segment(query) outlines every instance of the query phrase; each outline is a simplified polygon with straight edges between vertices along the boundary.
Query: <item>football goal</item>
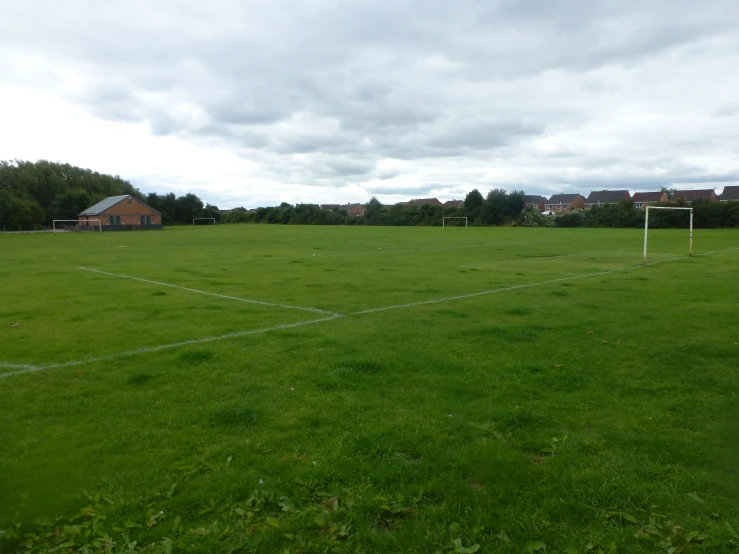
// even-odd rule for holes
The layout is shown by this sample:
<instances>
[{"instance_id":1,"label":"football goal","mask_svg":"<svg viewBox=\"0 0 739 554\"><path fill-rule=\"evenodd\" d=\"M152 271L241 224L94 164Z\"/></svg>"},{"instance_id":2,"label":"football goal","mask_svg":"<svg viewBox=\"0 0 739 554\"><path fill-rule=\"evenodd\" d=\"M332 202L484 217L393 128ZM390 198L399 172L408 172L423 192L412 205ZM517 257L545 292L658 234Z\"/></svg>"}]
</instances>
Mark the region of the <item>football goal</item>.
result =
<instances>
[{"instance_id":1,"label":"football goal","mask_svg":"<svg viewBox=\"0 0 739 554\"><path fill-rule=\"evenodd\" d=\"M690 215L689 222L689 256L693 257L693 208L687 207L674 207L652 206L647 206L645 210L644 242L643 259L643 265L647 265L648 234L649 218L649 209L674 210L689 210Z\"/></svg>"},{"instance_id":2,"label":"football goal","mask_svg":"<svg viewBox=\"0 0 739 554\"><path fill-rule=\"evenodd\" d=\"M446 224L446 220L464 220L464 227L467 227L467 217L443 217L442 220L442 226L443 228L447 226L462 226L460 225L448 225Z\"/></svg>"},{"instance_id":3,"label":"football goal","mask_svg":"<svg viewBox=\"0 0 739 554\"><path fill-rule=\"evenodd\" d=\"M54 233L59 232L70 232L93 231L102 231L101 222L99 219L91 219L81 223L79 220L53 220L52 225L52 230Z\"/></svg>"},{"instance_id":4,"label":"football goal","mask_svg":"<svg viewBox=\"0 0 739 554\"><path fill-rule=\"evenodd\" d=\"M214 225L217 223L216 222L215 218L194 218L193 221L193 225Z\"/></svg>"}]
</instances>

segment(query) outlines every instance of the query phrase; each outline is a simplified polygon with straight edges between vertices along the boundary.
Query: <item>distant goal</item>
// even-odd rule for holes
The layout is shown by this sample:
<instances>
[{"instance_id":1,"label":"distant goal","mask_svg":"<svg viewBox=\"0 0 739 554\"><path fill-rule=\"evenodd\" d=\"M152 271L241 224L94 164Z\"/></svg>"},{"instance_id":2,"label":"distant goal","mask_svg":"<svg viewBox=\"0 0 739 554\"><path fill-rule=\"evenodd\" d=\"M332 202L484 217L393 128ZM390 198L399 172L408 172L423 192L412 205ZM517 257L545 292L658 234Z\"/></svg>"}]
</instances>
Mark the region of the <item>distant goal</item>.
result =
<instances>
[{"instance_id":1,"label":"distant goal","mask_svg":"<svg viewBox=\"0 0 739 554\"><path fill-rule=\"evenodd\" d=\"M72 232L95 231L102 232L101 220L97 219L91 219L81 223L79 220L53 220L52 225L52 230L54 233L61 232Z\"/></svg>"},{"instance_id":2,"label":"distant goal","mask_svg":"<svg viewBox=\"0 0 739 554\"><path fill-rule=\"evenodd\" d=\"M194 218L193 221L193 225L215 225L216 223L216 219L214 218Z\"/></svg>"},{"instance_id":3,"label":"distant goal","mask_svg":"<svg viewBox=\"0 0 739 554\"><path fill-rule=\"evenodd\" d=\"M460 227L463 225L459 224L455 224L453 225L447 224L447 220L463 220L464 224L463 226L466 227L468 226L467 217L457 216L453 217L443 217L442 220L442 227L444 228L448 226L456 226Z\"/></svg>"},{"instance_id":4,"label":"distant goal","mask_svg":"<svg viewBox=\"0 0 739 554\"><path fill-rule=\"evenodd\" d=\"M689 207L652 206L647 206L645 210L644 238L643 261L643 265L647 266L648 239L649 217L649 209L672 210L688 210L690 214L689 221L689 256L693 257L693 208Z\"/></svg>"}]
</instances>

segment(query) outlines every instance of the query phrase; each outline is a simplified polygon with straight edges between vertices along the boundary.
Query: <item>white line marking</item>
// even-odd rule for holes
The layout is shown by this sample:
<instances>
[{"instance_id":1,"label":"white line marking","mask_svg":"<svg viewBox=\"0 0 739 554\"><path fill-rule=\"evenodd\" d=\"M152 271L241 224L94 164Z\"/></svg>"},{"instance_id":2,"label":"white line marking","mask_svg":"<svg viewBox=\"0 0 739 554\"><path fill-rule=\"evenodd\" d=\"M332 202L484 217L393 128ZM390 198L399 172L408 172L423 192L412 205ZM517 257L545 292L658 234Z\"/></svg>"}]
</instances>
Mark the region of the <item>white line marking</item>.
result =
<instances>
[{"instance_id":1,"label":"white line marking","mask_svg":"<svg viewBox=\"0 0 739 554\"><path fill-rule=\"evenodd\" d=\"M480 267L491 264L512 263L532 262L579 256L587 255L589 254L607 252L619 252L622 250L609 250L591 251L572 254L565 255L545 256L528 257L523 259L516 259L494 262L483 262L481 263L458 266L459 268Z\"/></svg>"},{"instance_id":2,"label":"white line marking","mask_svg":"<svg viewBox=\"0 0 739 554\"><path fill-rule=\"evenodd\" d=\"M623 269L615 269L599 272L555 279L541 282L518 285L474 293L424 301L396 305L359 311L348 315L358 315L408 307L437 303L486 295L505 291L525 288L588 277L631 271L644 268L646 266L641 265ZM653 262L646 265L650 266L659 263L686 259L690 259L690 255ZM693 256L705 256L714 254L739 250L739 248L733 248L731 249L721 250L699 254Z\"/></svg>"},{"instance_id":3,"label":"white line marking","mask_svg":"<svg viewBox=\"0 0 739 554\"><path fill-rule=\"evenodd\" d=\"M15 369L25 369L36 368L37 366L26 364L18 364L0 363L0 368Z\"/></svg>"},{"instance_id":4,"label":"white line marking","mask_svg":"<svg viewBox=\"0 0 739 554\"><path fill-rule=\"evenodd\" d=\"M486 295L506 291L526 288L582 278L609 274L622 271L628 271L635 268L621 270L613 270L607 271L548 280L546 281L506 287L473 293L442 298L416 302L395 305L359 311L348 315L359 315L397 309L437 303Z\"/></svg>"},{"instance_id":5,"label":"white line marking","mask_svg":"<svg viewBox=\"0 0 739 554\"><path fill-rule=\"evenodd\" d=\"M291 328L338 319L344 317L338 313L329 317L288 324L283 324L263 329L231 333L215 337L196 339L152 347L143 348L121 352L109 355L57 364L42 366L5 364L0 362L0 368L22 368L18 371L0 373L0 378L52 369L61 368L114 359L120 357L153 352L194 344L198 344L265 333L276 330ZM618 273L622 273L645 268L642 264L631 268L619 269L549 280L541 282L525 284L468 294L378 308L354 312L352 316L443 302L480 296L506 291L526 288L588 277ZM694 257L737 251L738 247L729 249L713 251L694 255ZM647 267L661 263L686 259L690 259L690 255L673 258L649 263Z\"/></svg>"},{"instance_id":6,"label":"white line marking","mask_svg":"<svg viewBox=\"0 0 739 554\"><path fill-rule=\"evenodd\" d=\"M167 283L136 277L113 273L85 267L81 267L78 269L115 277L134 280L147 283L170 287L195 293L248 303L288 309L307 311L315 313L320 313L335 316L342 315L337 313L324 310L282 304L248 299L215 293Z\"/></svg>"},{"instance_id":7,"label":"white line marking","mask_svg":"<svg viewBox=\"0 0 739 554\"><path fill-rule=\"evenodd\" d=\"M39 366L28 365L24 366L13 366L9 364L0 364L0 367L22 367L19 371L0 373L0 378L52 369L110 360L121 357L147 353L196 344L199 344L253 335L262 334L273 331L294 328L341 318L340 314L329 317L286 324L282 324L262 329L229 333L220 336L189 340L152 347L147 347L120 352L113 354L62 363Z\"/></svg>"}]
</instances>

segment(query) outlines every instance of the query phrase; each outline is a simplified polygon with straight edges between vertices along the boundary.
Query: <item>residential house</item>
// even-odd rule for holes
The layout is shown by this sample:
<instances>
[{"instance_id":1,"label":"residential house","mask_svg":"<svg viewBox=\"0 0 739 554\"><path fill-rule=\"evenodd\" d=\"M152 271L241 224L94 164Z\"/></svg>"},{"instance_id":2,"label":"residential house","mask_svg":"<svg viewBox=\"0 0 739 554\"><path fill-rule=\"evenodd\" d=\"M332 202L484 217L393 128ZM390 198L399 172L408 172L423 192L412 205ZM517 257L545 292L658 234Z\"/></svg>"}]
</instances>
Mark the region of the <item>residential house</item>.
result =
<instances>
[{"instance_id":1,"label":"residential house","mask_svg":"<svg viewBox=\"0 0 739 554\"><path fill-rule=\"evenodd\" d=\"M591 209L592 207L607 204L615 204L620 202L623 200L631 200L631 196L628 190L602 190L600 191L592 191L585 201L585 209Z\"/></svg>"},{"instance_id":2,"label":"residential house","mask_svg":"<svg viewBox=\"0 0 739 554\"><path fill-rule=\"evenodd\" d=\"M544 211L547 200L545 197L538 195L524 195L525 205L530 204L536 205L540 211Z\"/></svg>"},{"instance_id":3,"label":"residential house","mask_svg":"<svg viewBox=\"0 0 739 554\"><path fill-rule=\"evenodd\" d=\"M702 200L717 201L718 197L715 193L714 189L701 189L697 190L688 190L676 191L674 194L674 201L682 201L689 204L696 200Z\"/></svg>"},{"instance_id":4,"label":"residential house","mask_svg":"<svg viewBox=\"0 0 739 554\"><path fill-rule=\"evenodd\" d=\"M88 208L77 216L80 225L96 224L99 220L102 230L127 230L150 229L162 229L161 214L132 195L122 195L107 198Z\"/></svg>"},{"instance_id":5,"label":"residential house","mask_svg":"<svg viewBox=\"0 0 739 554\"><path fill-rule=\"evenodd\" d=\"M332 211L337 208L338 208L342 207L338 204L320 204L319 207L321 210L328 211Z\"/></svg>"},{"instance_id":6,"label":"residential house","mask_svg":"<svg viewBox=\"0 0 739 554\"><path fill-rule=\"evenodd\" d=\"M632 200L635 208L643 208L649 205L669 203L669 197L666 192L661 191L659 192L638 192L633 195Z\"/></svg>"},{"instance_id":7,"label":"residential house","mask_svg":"<svg viewBox=\"0 0 739 554\"><path fill-rule=\"evenodd\" d=\"M560 213L578 208L581 209L585 207L585 198L579 194L556 194L548 199L545 204L545 211L556 213Z\"/></svg>"},{"instance_id":8,"label":"residential house","mask_svg":"<svg viewBox=\"0 0 739 554\"><path fill-rule=\"evenodd\" d=\"M441 206L442 204L438 199L434 198L428 198L424 199L414 199L403 204L408 207L415 206L419 207L425 204L428 204L437 206Z\"/></svg>"},{"instance_id":9,"label":"residential house","mask_svg":"<svg viewBox=\"0 0 739 554\"><path fill-rule=\"evenodd\" d=\"M443 207L447 208L451 208L458 209L463 207L464 205L464 201L462 200L450 200L448 201L443 203Z\"/></svg>"},{"instance_id":10,"label":"residential house","mask_svg":"<svg viewBox=\"0 0 739 554\"><path fill-rule=\"evenodd\" d=\"M723 191L719 199L722 202L735 201L739 201L739 186L726 186Z\"/></svg>"}]
</instances>

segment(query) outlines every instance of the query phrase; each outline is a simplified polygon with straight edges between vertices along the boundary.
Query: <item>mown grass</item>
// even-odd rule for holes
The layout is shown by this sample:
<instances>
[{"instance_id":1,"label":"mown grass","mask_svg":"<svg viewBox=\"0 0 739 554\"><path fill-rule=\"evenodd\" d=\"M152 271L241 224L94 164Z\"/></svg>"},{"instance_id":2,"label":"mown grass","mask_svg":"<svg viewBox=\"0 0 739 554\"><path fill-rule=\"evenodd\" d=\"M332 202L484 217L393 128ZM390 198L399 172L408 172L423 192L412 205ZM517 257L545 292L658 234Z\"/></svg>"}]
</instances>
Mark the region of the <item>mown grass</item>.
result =
<instances>
[{"instance_id":1,"label":"mown grass","mask_svg":"<svg viewBox=\"0 0 739 554\"><path fill-rule=\"evenodd\" d=\"M230 552L628 552L729 551L739 543L739 397L738 250L669 261L641 269L639 230L363 228L225 226L160 232L0 237L0 364L44 366L99 357L103 360L0 378L0 550L10 552L145 551ZM117 357L116 353L323 318L319 314L200 295L180 289L81 271L81 266L237 297L337 312L345 316L313 324ZM685 231L654 231L650 261L668 260L685 254ZM697 231L697 253L739 248L735 231ZM355 312L499 289L496 293L361 314Z\"/></svg>"}]
</instances>

